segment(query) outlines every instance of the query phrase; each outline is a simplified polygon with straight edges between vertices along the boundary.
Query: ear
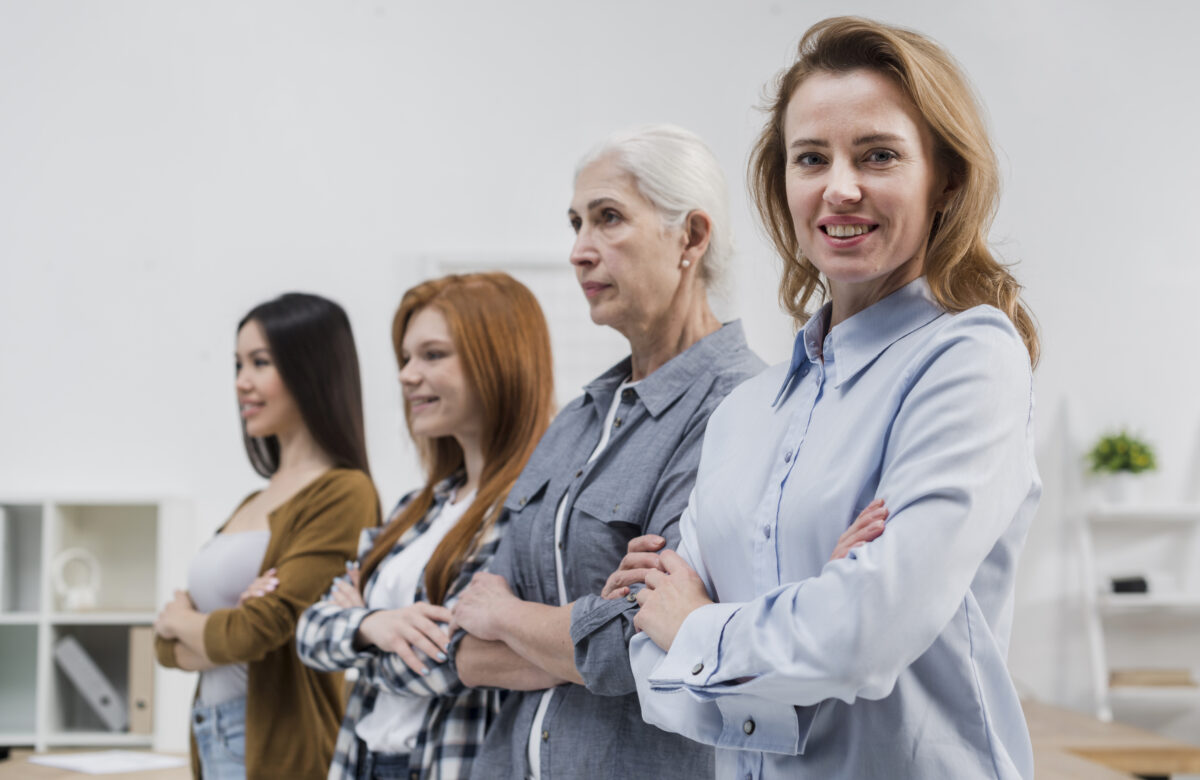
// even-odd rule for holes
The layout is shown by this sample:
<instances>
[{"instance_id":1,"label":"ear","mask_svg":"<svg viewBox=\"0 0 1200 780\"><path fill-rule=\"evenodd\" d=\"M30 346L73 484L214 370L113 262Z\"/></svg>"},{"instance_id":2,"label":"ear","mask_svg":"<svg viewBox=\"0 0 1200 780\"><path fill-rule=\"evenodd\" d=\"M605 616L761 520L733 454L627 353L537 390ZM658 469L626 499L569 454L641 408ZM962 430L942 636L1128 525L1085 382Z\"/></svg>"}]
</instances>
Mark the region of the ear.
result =
<instances>
[{"instance_id":1,"label":"ear","mask_svg":"<svg viewBox=\"0 0 1200 780\"><path fill-rule=\"evenodd\" d=\"M712 219L703 210L693 210L686 217L684 223L684 244L680 262L687 261L687 266L698 267L701 260L707 250L711 238L712 226Z\"/></svg>"},{"instance_id":2,"label":"ear","mask_svg":"<svg viewBox=\"0 0 1200 780\"><path fill-rule=\"evenodd\" d=\"M934 212L943 212L951 199L962 185L959 176L951 171L943 175L942 187L934 199Z\"/></svg>"}]
</instances>

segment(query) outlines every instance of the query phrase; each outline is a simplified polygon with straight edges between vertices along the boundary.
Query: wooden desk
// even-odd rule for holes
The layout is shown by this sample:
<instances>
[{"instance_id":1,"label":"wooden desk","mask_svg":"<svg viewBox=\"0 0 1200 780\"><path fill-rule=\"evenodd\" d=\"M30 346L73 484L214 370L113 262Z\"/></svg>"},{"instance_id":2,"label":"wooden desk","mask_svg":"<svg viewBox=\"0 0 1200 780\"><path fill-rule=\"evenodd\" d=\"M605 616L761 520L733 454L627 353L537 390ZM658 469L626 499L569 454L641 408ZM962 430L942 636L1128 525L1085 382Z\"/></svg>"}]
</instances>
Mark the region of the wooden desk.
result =
<instances>
[{"instance_id":1,"label":"wooden desk","mask_svg":"<svg viewBox=\"0 0 1200 780\"><path fill-rule=\"evenodd\" d=\"M30 750L13 748L9 759L0 761L0 780L79 780L92 776L68 770L30 763L27 759L34 753ZM190 764L185 766L171 769L141 771L132 773L103 775L102 777L117 780L191 780ZM54 753L65 752L96 752L102 748L74 751L53 751Z\"/></svg>"},{"instance_id":2,"label":"wooden desk","mask_svg":"<svg viewBox=\"0 0 1200 780\"><path fill-rule=\"evenodd\" d=\"M1071 778L1086 778L1090 780L1127 779L1133 775L1166 776L1178 773L1200 773L1200 746L1185 743L1120 723L1106 723L1088 715L1038 702L1026 700L1022 702L1033 744L1038 780L1067 780Z\"/></svg>"}]
</instances>

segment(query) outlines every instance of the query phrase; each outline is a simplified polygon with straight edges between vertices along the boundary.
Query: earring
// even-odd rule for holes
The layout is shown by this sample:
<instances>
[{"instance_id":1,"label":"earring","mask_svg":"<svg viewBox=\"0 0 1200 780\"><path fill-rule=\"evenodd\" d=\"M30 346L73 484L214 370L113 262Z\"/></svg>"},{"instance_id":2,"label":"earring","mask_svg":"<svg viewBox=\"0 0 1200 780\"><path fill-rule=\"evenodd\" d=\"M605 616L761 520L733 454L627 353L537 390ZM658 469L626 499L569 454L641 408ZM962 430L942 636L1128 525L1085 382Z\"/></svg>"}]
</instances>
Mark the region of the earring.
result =
<instances>
[{"instance_id":1,"label":"earring","mask_svg":"<svg viewBox=\"0 0 1200 780\"><path fill-rule=\"evenodd\" d=\"M686 259L685 259L681 261L681 267L686 268L690 267L690 261Z\"/></svg>"}]
</instances>

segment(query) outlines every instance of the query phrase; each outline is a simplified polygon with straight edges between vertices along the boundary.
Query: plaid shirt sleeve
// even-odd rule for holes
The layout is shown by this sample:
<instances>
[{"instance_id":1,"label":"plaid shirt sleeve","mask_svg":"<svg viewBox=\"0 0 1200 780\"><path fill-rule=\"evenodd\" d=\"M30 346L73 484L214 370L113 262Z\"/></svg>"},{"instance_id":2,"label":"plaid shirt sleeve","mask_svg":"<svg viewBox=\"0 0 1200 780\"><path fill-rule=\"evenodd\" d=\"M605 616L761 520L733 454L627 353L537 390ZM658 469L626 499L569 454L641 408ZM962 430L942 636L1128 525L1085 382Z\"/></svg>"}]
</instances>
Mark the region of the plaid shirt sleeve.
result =
<instances>
[{"instance_id":1,"label":"plaid shirt sleeve","mask_svg":"<svg viewBox=\"0 0 1200 780\"><path fill-rule=\"evenodd\" d=\"M336 578L324 597L306 609L296 626L296 644L298 655L304 664L320 671L333 672L345 670L356 665L361 653L354 648L354 638L362 621L372 611L364 607L344 609L332 601L334 589L339 581L348 581L345 575ZM371 528L362 532L359 543L359 560L363 560L381 529Z\"/></svg>"},{"instance_id":2,"label":"plaid shirt sleeve","mask_svg":"<svg viewBox=\"0 0 1200 780\"><path fill-rule=\"evenodd\" d=\"M429 703L409 759L410 771L417 772L419 778L467 777L488 729L500 710L502 692L464 687L450 663L433 664L427 677L411 671L397 655L372 648L354 650L353 635L370 610L363 608L344 610L328 602L317 602L305 615L302 624L304 633L297 632L297 644L302 658L308 665L332 664L339 669L354 667L358 673L337 740L328 780L350 780L356 777L360 760L356 724L371 711L381 690L400 695L425 697ZM503 513L481 536L447 592L447 606L465 588L476 571L482 570L497 550L508 519ZM413 530L419 535L432 521L433 511ZM426 600L423 579L416 600ZM405 543L403 539L389 556L400 551Z\"/></svg>"}]
</instances>

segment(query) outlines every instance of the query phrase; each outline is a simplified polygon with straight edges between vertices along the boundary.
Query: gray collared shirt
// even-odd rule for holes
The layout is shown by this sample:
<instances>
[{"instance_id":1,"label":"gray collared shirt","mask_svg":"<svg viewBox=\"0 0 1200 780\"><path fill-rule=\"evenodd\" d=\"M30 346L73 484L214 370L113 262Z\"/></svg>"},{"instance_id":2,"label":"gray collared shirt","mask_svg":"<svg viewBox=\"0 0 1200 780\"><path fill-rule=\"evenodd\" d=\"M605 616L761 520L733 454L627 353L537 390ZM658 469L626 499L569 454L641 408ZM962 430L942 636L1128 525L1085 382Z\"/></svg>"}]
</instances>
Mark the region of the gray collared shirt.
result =
<instances>
[{"instance_id":1,"label":"gray collared shirt","mask_svg":"<svg viewBox=\"0 0 1200 780\"><path fill-rule=\"evenodd\" d=\"M571 630L577 668L587 685L566 684L557 689L542 724L541 779L612 777L710 777L713 773L713 749L643 722L627 652L636 605L623 599L603 600L597 595L624 555L628 540L647 533L662 535L673 548L679 541L678 523L695 481L701 443L709 415L738 384L762 370L765 364L747 347L740 322L732 322L703 339L621 394L607 447L589 464L616 389L632 370L628 358L598 377L556 417L509 494L505 507L509 514L509 530L489 570L504 576L520 599L559 605L555 557L555 518L559 502L566 497L561 553L567 600L573 602ZM522 777L527 771L527 742L542 692L510 693L474 765L473 778Z\"/></svg>"}]
</instances>

